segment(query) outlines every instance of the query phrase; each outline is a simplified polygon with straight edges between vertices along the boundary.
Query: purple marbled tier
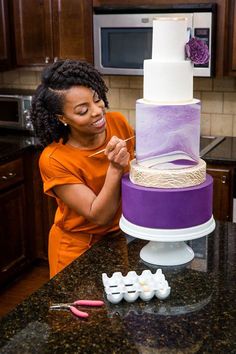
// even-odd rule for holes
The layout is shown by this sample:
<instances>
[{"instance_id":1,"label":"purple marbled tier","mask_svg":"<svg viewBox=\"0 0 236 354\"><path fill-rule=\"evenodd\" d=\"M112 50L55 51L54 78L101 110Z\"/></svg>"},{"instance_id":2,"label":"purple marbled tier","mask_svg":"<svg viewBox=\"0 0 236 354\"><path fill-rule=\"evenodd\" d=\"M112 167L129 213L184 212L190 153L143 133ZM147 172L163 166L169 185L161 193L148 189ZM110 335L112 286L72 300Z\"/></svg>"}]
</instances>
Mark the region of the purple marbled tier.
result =
<instances>
[{"instance_id":1,"label":"purple marbled tier","mask_svg":"<svg viewBox=\"0 0 236 354\"><path fill-rule=\"evenodd\" d=\"M211 218L212 214L213 178L209 175L206 176L206 181L199 185L193 187L173 189L148 188L133 184L130 180L128 174L122 178L122 211L125 218L130 222L139 226L151 228L166 229L174 229L187 228L199 225L205 223Z\"/></svg>"},{"instance_id":2,"label":"purple marbled tier","mask_svg":"<svg viewBox=\"0 0 236 354\"><path fill-rule=\"evenodd\" d=\"M156 157L161 155L170 154L176 151L184 153L197 161L199 157L200 133L200 112L201 106L199 100L194 100L188 104L166 105L151 103L147 103L145 100L141 99L136 101L136 158L138 162Z\"/></svg>"}]
</instances>

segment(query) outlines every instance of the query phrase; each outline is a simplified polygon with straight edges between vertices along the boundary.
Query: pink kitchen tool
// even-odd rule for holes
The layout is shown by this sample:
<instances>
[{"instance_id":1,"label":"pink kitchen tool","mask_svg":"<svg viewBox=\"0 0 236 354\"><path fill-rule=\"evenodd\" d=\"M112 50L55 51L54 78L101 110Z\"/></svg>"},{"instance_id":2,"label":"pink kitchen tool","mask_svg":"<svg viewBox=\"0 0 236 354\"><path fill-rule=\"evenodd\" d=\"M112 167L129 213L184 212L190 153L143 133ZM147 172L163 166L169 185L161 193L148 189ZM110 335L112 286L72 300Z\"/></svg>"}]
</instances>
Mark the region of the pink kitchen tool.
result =
<instances>
[{"instance_id":1,"label":"pink kitchen tool","mask_svg":"<svg viewBox=\"0 0 236 354\"><path fill-rule=\"evenodd\" d=\"M61 303L53 304L48 308L51 310L65 310L65 309L69 310L77 317L84 318L86 318L90 315L86 312L78 310L77 306L85 306L96 307L100 307L104 305L104 302L99 300L77 300L72 303Z\"/></svg>"}]
</instances>

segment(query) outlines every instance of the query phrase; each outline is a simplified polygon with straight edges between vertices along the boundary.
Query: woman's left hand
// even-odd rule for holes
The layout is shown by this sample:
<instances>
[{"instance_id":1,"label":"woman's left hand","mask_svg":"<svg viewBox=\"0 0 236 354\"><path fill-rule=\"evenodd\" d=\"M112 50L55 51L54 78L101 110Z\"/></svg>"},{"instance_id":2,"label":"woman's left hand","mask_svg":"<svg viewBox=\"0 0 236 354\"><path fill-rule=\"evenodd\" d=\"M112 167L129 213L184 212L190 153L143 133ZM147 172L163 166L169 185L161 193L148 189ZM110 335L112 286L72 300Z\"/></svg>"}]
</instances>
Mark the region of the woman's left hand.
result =
<instances>
[{"instance_id":1,"label":"woman's left hand","mask_svg":"<svg viewBox=\"0 0 236 354\"><path fill-rule=\"evenodd\" d=\"M127 149L127 146L125 141L115 136L113 136L107 145L104 153L107 157L110 162L114 165L114 167L123 169L124 168L128 165L130 157L130 155Z\"/></svg>"}]
</instances>

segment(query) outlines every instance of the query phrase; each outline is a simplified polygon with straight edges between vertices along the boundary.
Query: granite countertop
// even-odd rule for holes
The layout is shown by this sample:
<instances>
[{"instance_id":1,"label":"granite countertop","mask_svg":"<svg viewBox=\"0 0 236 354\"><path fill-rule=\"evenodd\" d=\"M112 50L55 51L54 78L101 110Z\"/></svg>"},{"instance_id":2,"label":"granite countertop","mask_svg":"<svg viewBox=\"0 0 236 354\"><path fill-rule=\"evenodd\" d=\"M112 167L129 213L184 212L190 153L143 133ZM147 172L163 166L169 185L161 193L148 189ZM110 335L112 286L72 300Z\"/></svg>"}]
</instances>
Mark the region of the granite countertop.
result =
<instances>
[{"instance_id":1,"label":"granite countertop","mask_svg":"<svg viewBox=\"0 0 236 354\"><path fill-rule=\"evenodd\" d=\"M14 159L21 155L25 150L34 148L38 146L38 139L31 135L23 132L16 132L14 133L5 129L1 128L3 129L0 129L0 163L4 163L6 162Z\"/></svg>"},{"instance_id":2,"label":"granite countertop","mask_svg":"<svg viewBox=\"0 0 236 354\"><path fill-rule=\"evenodd\" d=\"M203 159L208 163L217 164L235 164L236 160L236 137L225 137L225 138L220 144L215 147L205 155L204 155Z\"/></svg>"},{"instance_id":3,"label":"granite countertop","mask_svg":"<svg viewBox=\"0 0 236 354\"><path fill-rule=\"evenodd\" d=\"M0 131L0 163L4 162L18 156L21 153L27 148L38 147L38 139L28 134L21 133L16 131L14 133L9 130L2 128ZM217 164L236 164L236 137L225 137L225 139L221 142L202 158L208 163Z\"/></svg>"},{"instance_id":4,"label":"granite countertop","mask_svg":"<svg viewBox=\"0 0 236 354\"><path fill-rule=\"evenodd\" d=\"M109 277L116 271L120 271L124 276L129 270L134 270L139 274L145 269L150 269L153 273L158 266L148 266L139 258L140 251L147 241L136 239L127 245L124 237L113 239L106 237L18 306L0 321L0 353L123 353L203 353L236 353L236 331L235 327L236 311L235 303L236 293L235 281L236 277L236 223L217 223L216 229L211 235L192 241L190 245L196 254L193 261L185 266L167 267L161 268L171 288L170 296L164 300L154 298L147 303L139 299L133 303L121 302L115 305L108 302L104 297L104 292L102 282L102 273L107 273ZM67 311L49 311L50 303L61 302L70 302L77 299L99 299L105 301L105 306L98 308L88 308L89 315L88 319L79 319Z\"/></svg>"}]
</instances>

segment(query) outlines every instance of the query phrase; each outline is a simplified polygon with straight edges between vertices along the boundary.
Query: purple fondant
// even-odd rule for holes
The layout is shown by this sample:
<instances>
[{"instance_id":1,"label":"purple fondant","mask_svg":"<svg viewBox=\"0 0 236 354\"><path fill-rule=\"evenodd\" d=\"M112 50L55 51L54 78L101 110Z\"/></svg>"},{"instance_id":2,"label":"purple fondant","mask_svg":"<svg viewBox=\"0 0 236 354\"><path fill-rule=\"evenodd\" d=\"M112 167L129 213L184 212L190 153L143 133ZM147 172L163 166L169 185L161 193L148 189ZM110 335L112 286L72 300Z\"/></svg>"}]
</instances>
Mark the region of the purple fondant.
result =
<instances>
[{"instance_id":1,"label":"purple fondant","mask_svg":"<svg viewBox=\"0 0 236 354\"><path fill-rule=\"evenodd\" d=\"M136 104L136 155L137 161L141 161L163 155L172 154L177 151L182 152L197 161L199 157L200 131L200 111L201 107L199 101L196 103L177 105L166 105L148 104L141 100L138 100Z\"/></svg>"},{"instance_id":2,"label":"purple fondant","mask_svg":"<svg viewBox=\"0 0 236 354\"><path fill-rule=\"evenodd\" d=\"M207 222L212 217L212 206L213 180L211 176L207 175L205 182L197 186L185 188L173 189L149 188L133 184L130 180L128 174L122 178L122 211L125 218L132 223L143 227L163 229L175 229L193 227Z\"/></svg>"}]
</instances>

